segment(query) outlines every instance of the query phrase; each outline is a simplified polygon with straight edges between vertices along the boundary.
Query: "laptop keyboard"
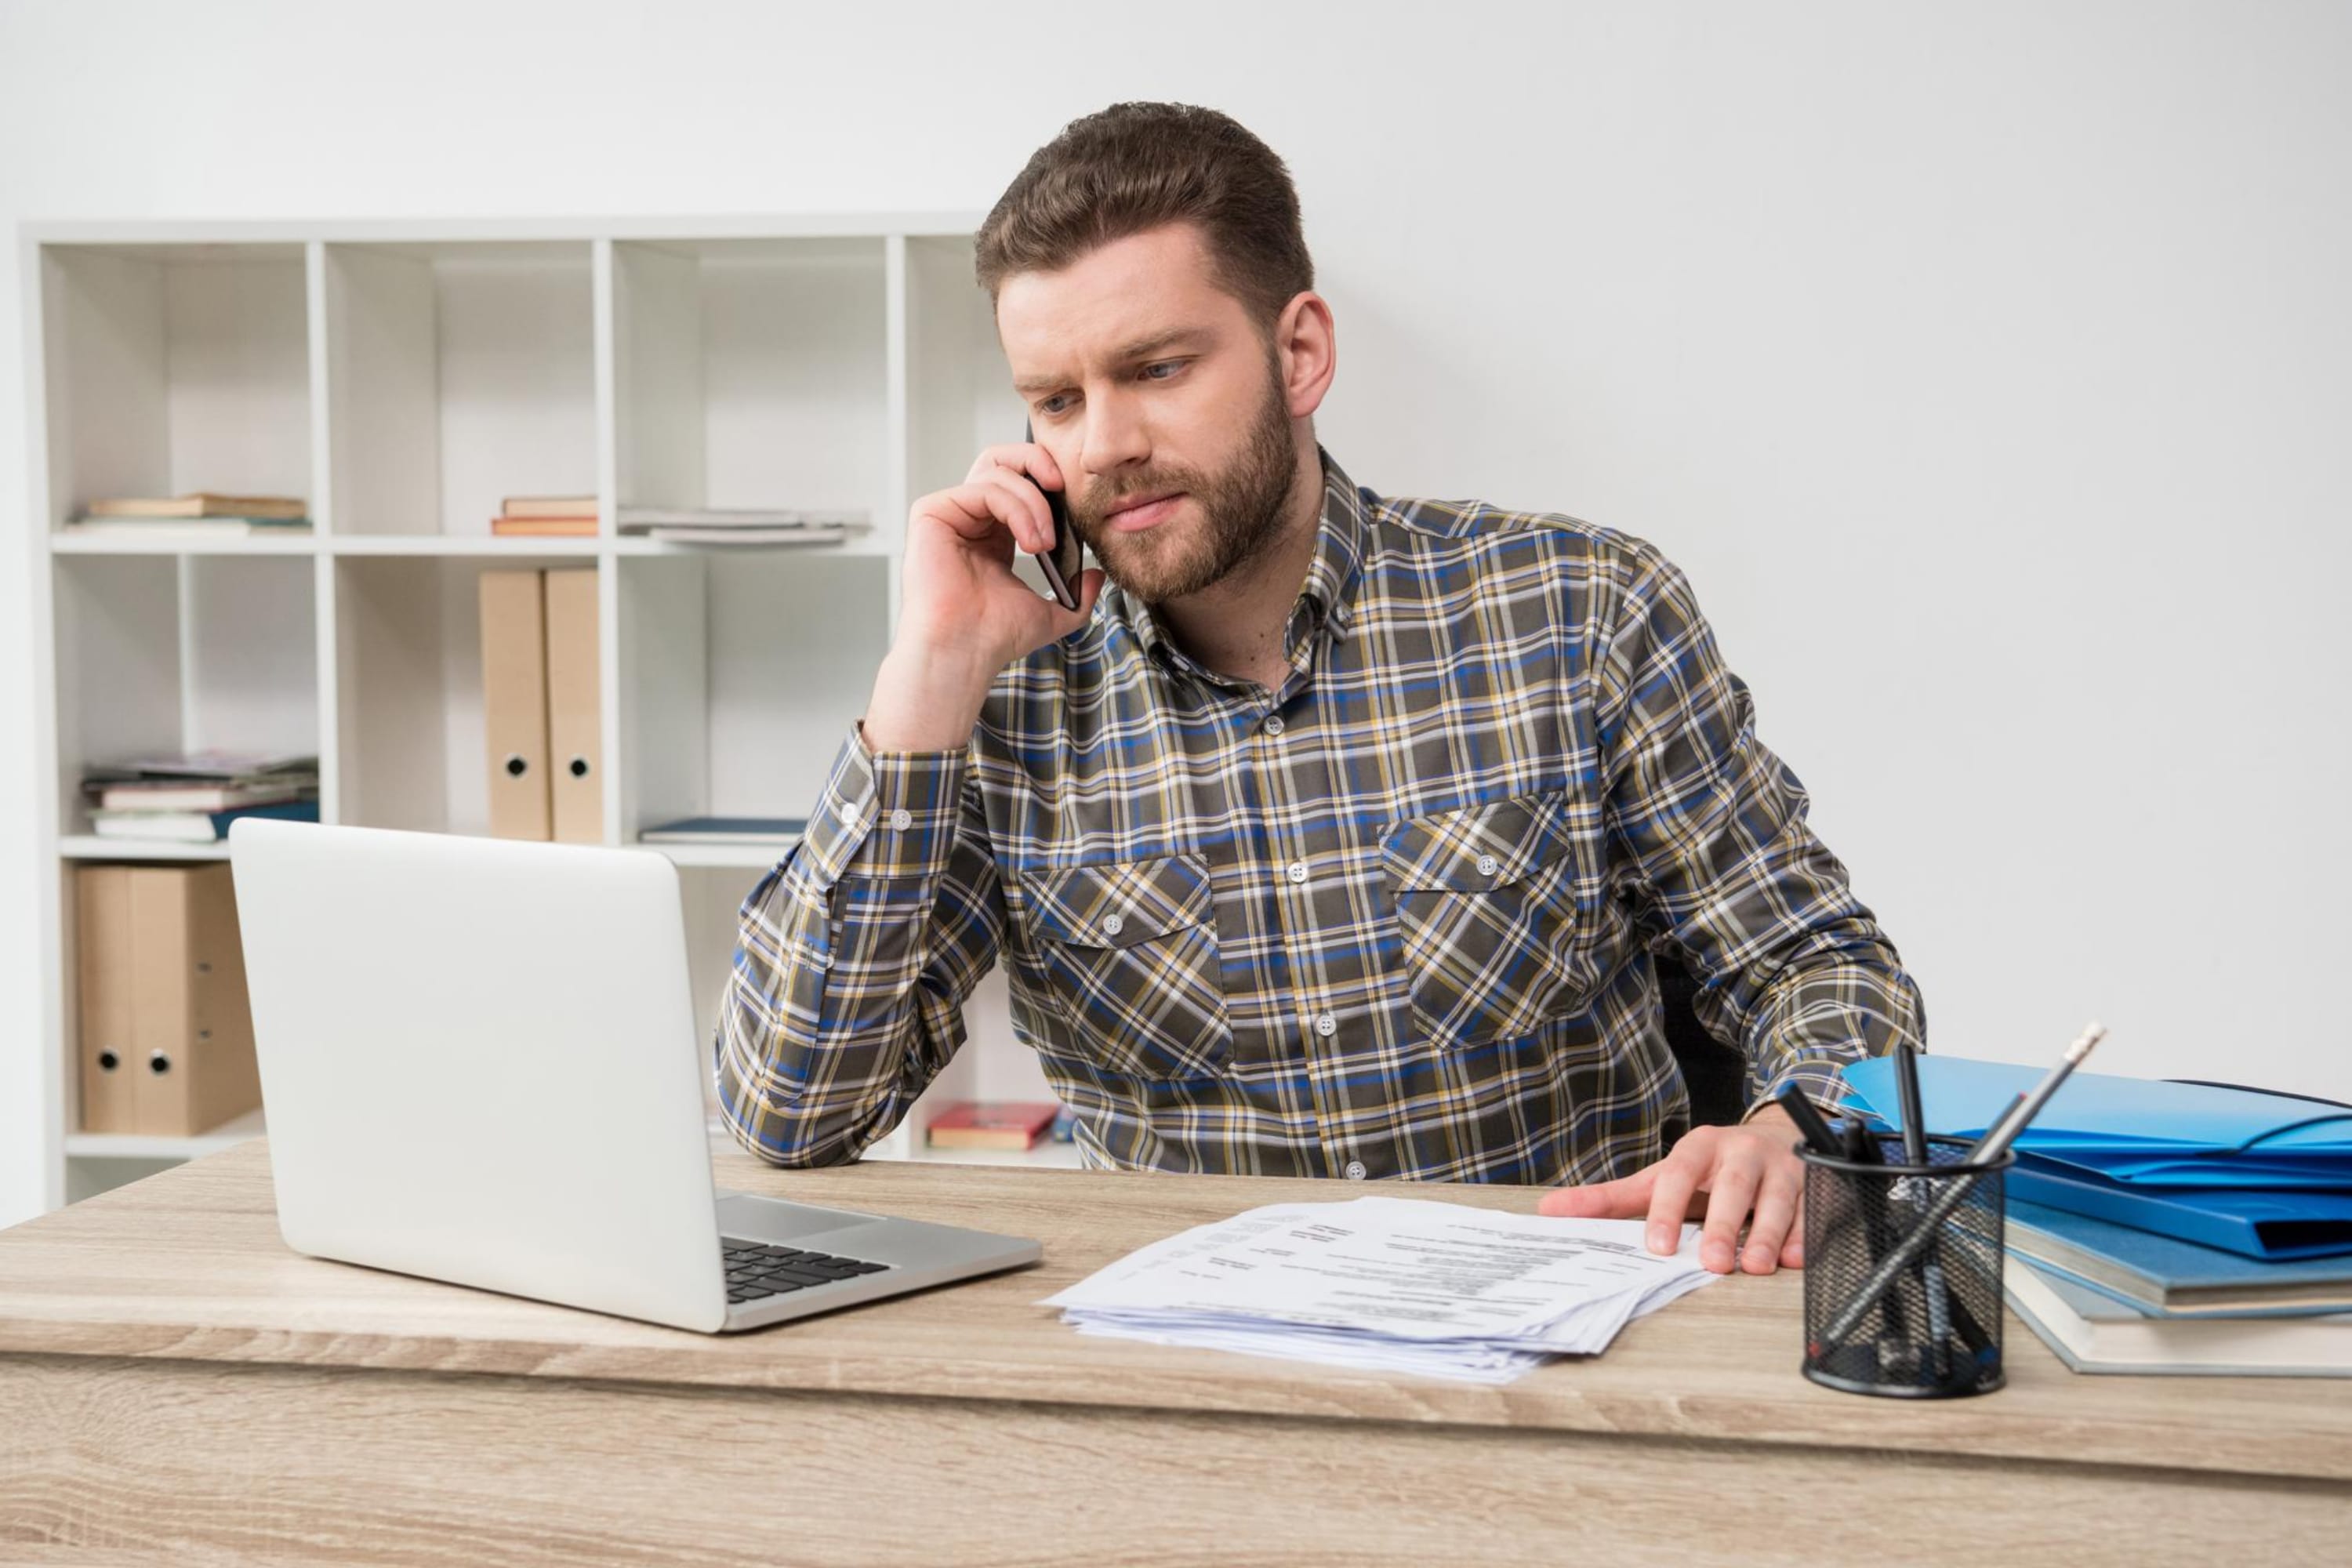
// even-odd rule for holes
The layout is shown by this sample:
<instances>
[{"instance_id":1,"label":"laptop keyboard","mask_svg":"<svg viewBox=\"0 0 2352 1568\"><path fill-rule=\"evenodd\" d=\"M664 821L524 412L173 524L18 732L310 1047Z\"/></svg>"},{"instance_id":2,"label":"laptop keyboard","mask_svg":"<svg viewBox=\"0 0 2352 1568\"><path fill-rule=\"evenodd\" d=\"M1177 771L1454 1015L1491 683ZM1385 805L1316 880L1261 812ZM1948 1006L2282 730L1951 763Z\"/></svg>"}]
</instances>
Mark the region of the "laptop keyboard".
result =
<instances>
[{"instance_id":1,"label":"laptop keyboard","mask_svg":"<svg viewBox=\"0 0 2352 1568\"><path fill-rule=\"evenodd\" d=\"M742 1303L800 1291L887 1270L888 1265L803 1249L721 1237L730 1304Z\"/></svg>"}]
</instances>

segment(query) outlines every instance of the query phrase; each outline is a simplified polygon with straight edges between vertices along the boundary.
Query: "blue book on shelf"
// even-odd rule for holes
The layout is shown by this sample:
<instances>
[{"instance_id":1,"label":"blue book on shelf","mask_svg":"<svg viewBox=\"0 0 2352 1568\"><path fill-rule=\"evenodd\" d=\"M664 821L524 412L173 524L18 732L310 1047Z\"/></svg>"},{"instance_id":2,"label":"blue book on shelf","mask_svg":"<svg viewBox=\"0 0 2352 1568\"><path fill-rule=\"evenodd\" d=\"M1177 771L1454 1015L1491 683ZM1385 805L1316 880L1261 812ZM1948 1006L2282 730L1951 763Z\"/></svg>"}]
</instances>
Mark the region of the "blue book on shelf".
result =
<instances>
[{"instance_id":1,"label":"blue book on shelf","mask_svg":"<svg viewBox=\"0 0 2352 1568\"><path fill-rule=\"evenodd\" d=\"M2022 1258L2155 1312L2192 1315L2219 1312L2305 1314L2352 1310L2352 1260L2340 1258L2265 1261L2010 1196L2005 1202L2006 1248Z\"/></svg>"},{"instance_id":2,"label":"blue book on shelf","mask_svg":"<svg viewBox=\"0 0 2352 1568\"><path fill-rule=\"evenodd\" d=\"M226 840L231 824L241 817L259 817L315 823L320 820L320 802L313 798L269 805L234 808L208 814L217 839Z\"/></svg>"}]
</instances>

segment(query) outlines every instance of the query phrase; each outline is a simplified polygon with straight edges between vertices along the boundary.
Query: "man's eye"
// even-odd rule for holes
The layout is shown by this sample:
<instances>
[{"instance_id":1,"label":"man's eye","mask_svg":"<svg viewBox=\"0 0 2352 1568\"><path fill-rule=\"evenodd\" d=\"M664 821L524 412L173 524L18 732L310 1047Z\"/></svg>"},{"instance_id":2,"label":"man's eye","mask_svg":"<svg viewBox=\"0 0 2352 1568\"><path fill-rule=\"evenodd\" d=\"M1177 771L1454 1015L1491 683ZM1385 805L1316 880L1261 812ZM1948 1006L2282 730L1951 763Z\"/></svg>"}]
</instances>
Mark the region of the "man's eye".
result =
<instances>
[{"instance_id":1,"label":"man's eye","mask_svg":"<svg viewBox=\"0 0 2352 1568\"><path fill-rule=\"evenodd\" d=\"M1164 369L1172 372L1181 369L1183 362L1178 361L1157 362L1145 367L1146 376L1151 376L1151 373ZM1153 379L1165 380L1171 378L1166 376L1152 376Z\"/></svg>"},{"instance_id":2,"label":"man's eye","mask_svg":"<svg viewBox=\"0 0 2352 1568\"><path fill-rule=\"evenodd\" d=\"M1037 405L1038 412L1049 415L1056 414L1060 411L1057 405L1063 401L1060 394Z\"/></svg>"}]
</instances>

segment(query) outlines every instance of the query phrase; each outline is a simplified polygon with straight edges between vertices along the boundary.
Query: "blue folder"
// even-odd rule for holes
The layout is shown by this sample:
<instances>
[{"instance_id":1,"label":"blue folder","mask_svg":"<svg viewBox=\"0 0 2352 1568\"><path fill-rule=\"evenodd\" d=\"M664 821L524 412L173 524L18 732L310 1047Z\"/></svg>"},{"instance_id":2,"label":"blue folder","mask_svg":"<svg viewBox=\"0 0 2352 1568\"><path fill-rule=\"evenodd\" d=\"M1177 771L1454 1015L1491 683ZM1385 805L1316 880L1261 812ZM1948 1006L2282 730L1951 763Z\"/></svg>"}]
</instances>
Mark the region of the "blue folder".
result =
<instances>
[{"instance_id":1,"label":"blue folder","mask_svg":"<svg viewBox=\"0 0 2352 1568\"><path fill-rule=\"evenodd\" d=\"M2053 1169L2035 1155L2021 1154L2004 1180L2009 1197L2171 1237L2249 1258L2268 1260L2352 1255L2352 1194L2246 1190L2140 1189L2074 1170Z\"/></svg>"},{"instance_id":2,"label":"blue folder","mask_svg":"<svg viewBox=\"0 0 2352 1568\"><path fill-rule=\"evenodd\" d=\"M2019 1162L2007 1179L2011 1197L2263 1260L2352 1255L2352 1106L2232 1088L2075 1073L2014 1143ZM1972 1139L2044 1076L2046 1068L1924 1056L1918 1059L1923 1116L1932 1131ZM1901 1128L1893 1060L1882 1057L1846 1068L1847 1105L1892 1129Z\"/></svg>"},{"instance_id":3,"label":"blue folder","mask_svg":"<svg viewBox=\"0 0 2352 1568\"><path fill-rule=\"evenodd\" d=\"M2213 1161L2241 1161L2284 1174L2303 1170L2320 1175L2352 1172L2352 1107L2300 1097L2229 1088L2075 1072L2063 1083L2016 1143L2018 1150L2067 1159L2125 1181ZM2046 1075L2047 1068L1923 1054L1918 1059L1923 1110L1932 1132L1975 1137ZM1843 1074L1852 1100L1892 1127L1901 1127L1892 1058L1875 1058L1848 1066Z\"/></svg>"}]
</instances>

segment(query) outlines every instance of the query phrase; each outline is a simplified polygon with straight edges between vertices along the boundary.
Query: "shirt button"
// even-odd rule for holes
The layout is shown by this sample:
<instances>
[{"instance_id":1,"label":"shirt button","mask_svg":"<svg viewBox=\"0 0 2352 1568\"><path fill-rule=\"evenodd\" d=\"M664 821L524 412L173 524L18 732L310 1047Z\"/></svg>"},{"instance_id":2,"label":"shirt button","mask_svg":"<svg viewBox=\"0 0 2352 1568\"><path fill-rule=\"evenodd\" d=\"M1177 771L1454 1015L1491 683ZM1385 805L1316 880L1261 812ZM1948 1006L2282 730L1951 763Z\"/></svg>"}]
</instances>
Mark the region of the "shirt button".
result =
<instances>
[{"instance_id":1,"label":"shirt button","mask_svg":"<svg viewBox=\"0 0 2352 1568\"><path fill-rule=\"evenodd\" d=\"M1367 1167L1360 1161L1350 1161L1344 1169L1345 1177L1351 1181L1361 1181L1367 1177Z\"/></svg>"},{"instance_id":2,"label":"shirt button","mask_svg":"<svg viewBox=\"0 0 2352 1568\"><path fill-rule=\"evenodd\" d=\"M1286 872L1289 879L1295 883L1302 883L1307 879L1308 871L1306 863L1302 861L1296 861L1287 866Z\"/></svg>"},{"instance_id":3,"label":"shirt button","mask_svg":"<svg viewBox=\"0 0 2352 1568\"><path fill-rule=\"evenodd\" d=\"M1496 872L1499 864L1496 858L1491 855L1481 855L1476 861L1476 868L1481 875L1491 877Z\"/></svg>"},{"instance_id":4,"label":"shirt button","mask_svg":"<svg viewBox=\"0 0 2352 1568\"><path fill-rule=\"evenodd\" d=\"M1336 1019L1334 1016L1327 1012L1318 1016L1314 1022L1314 1026L1318 1035L1328 1038L1335 1034L1337 1026Z\"/></svg>"},{"instance_id":5,"label":"shirt button","mask_svg":"<svg viewBox=\"0 0 2352 1568\"><path fill-rule=\"evenodd\" d=\"M1116 936L1123 930L1123 918L1115 913L1105 917L1101 922L1101 929L1106 935Z\"/></svg>"},{"instance_id":6,"label":"shirt button","mask_svg":"<svg viewBox=\"0 0 2352 1568\"><path fill-rule=\"evenodd\" d=\"M852 801L843 801L837 805L837 815L845 826L855 827L859 820L859 805Z\"/></svg>"},{"instance_id":7,"label":"shirt button","mask_svg":"<svg viewBox=\"0 0 2352 1568\"><path fill-rule=\"evenodd\" d=\"M912 817L909 811L902 808L892 811L890 818L890 826L894 830L904 831L911 826Z\"/></svg>"},{"instance_id":8,"label":"shirt button","mask_svg":"<svg viewBox=\"0 0 2352 1568\"><path fill-rule=\"evenodd\" d=\"M1285 722L1278 714L1269 716L1265 720L1263 727L1264 732L1269 736L1280 736L1285 729Z\"/></svg>"}]
</instances>

